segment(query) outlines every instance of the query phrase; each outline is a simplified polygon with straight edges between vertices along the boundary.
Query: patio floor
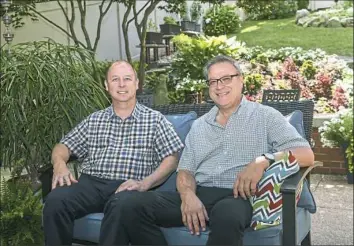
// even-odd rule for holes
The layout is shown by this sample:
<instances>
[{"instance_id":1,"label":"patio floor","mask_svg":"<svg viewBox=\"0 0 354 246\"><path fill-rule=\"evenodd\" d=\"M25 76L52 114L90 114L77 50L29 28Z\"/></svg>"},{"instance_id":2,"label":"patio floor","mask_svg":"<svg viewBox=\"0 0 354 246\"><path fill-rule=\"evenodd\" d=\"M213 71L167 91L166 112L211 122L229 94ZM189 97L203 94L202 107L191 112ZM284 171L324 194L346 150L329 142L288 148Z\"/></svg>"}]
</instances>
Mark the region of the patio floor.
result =
<instances>
[{"instance_id":1,"label":"patio floor","mask_svg":"<svg viewBox=\"0 0 354 246\"><path fill-rule=\"evenodd\" d=\"M353 245L353 184L347 184L346 177L339 175L329 175L313 174L311 177L311 189L315 198L317 206L317 212L312 215L312 245Z\"/></svg>"}]
</instances>

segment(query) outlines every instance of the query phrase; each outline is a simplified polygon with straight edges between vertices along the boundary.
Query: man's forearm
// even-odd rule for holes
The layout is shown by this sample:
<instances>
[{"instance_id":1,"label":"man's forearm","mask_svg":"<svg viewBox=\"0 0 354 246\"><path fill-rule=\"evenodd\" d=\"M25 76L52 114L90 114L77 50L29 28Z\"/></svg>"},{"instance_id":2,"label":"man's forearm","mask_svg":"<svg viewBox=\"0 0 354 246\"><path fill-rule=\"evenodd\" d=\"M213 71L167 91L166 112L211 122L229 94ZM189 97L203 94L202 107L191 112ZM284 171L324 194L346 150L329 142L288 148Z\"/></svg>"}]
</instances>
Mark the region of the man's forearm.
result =
<instances>
[{"instance_id":1,"label":"man's forearm","mask_svg":"<svg viewBox=\"0 0 354 246\"><path fill-rule=\"evenodd\" d=\"M298 161L300 167L305 167L310 166L314 164L314 155L312 150L310 149L312 148L304 147L298 147L300 148L295 148L289 149ZM275 160L278 161L282 159L287 152L288 151L282 151L274 153L273 153L275 157ZM264 167L266 168L270 165L269 164L266 160L265 164L266 163ZM263 157L257 157L260 158L265 158Z\"/></svg>"},{"instance_id":2,"label":"man's forearm","mask_svg":"<svg viewBox=\"0 0 354 246\"><path fill-rule=\"evenodd\" d=\"M312 150L310 149L312 148L304 147L298 147L300 148L295 148L289 149L295 157L300 167L305 167L310 166L314 164L314 155ZM281 159L284 155L285 151L283 152L279 152L279 154L276 153L276 160L277 160Z\"/></svg>"},{"instance_id":3,"label":"man's forearm","mask_svg":"<svg viewBox=\"0 0 354 246\"><path fill-rule=\"evenodd\" d=\"M181 196L182 197L186 194L190 192L194 193L195 195L196 191L196 182L194 176L188 171L184 170L180 170L177 175L177 189Z\"/></svg>"},{"instance_id":4,"label":"man's forearm","mask_svg":"<svg viewBox=\"0 0 354 246\"><path fill-rule=\"evenodd\" d=\"M177 154L175 154L165 158L161 163L159 167L150 175L141 181L146 189L147 190L157 186L163 183L168 177L172 172L176 170L178 161Z\"/></svg>"},{"instance_id":5,"label":"man's forearm","mask_svg":"<svg viewBox=\"0 0 354 246\"><path fill-rule=\"evenodd\" d=\"M70 157L71 152L70 151L66 146L67 145L61 144L60 143L54 146L52 153L52 164L54 165L63 163L67 163Z\"/></svg>"}]
</instances>

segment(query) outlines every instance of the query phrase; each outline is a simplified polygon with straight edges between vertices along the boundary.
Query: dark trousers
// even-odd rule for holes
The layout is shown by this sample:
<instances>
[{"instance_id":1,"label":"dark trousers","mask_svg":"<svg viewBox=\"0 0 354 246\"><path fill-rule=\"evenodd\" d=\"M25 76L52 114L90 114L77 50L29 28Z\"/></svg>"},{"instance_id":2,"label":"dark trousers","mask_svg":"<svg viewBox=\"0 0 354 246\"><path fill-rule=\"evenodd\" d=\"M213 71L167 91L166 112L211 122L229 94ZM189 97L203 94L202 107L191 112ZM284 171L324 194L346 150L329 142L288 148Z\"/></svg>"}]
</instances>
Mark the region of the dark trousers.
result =
<instances>
[{"instance_id":1,"label":"dark trousers","mask_svg":"<svg viewBox=\"0 0 354 246\"><path fill-rule=\"evenodd\" d=\"M120 227L121 232L115 234L105 235L109 238L102 238L102 233L100 244L122 245L130 242L134 245L168 245L159 227L164 227L183 226L181 211L181 201L179 193L175 192L166 192L150 191L148 192L132 192L118 195L121 197L110 201L110 202L119 204L119 214L113 210L118 206L109 206L110 210L105 210L105 216L107 224L103 223L103 227L108 225L119 219L121 220ZM207 245L243 245L243 240L244 230L249 226L252 215L252 208L249 201L241 198L234 199L232 190L228 189L209 187L197 187L197 195L204 205L209 216L209 227L210 231Z\"/></svg>"},{"instance_id":2,"label":"dark trousers","mask_svg":"<svg viewBox=\"0 0 354 246\"><path fill-rule=\"evenodd\" d=\"M46 200L43 211L43 220L45 239L45 245L71 245L72 241L74 222L74 220L82 217L88 214L93 213L102 212L106 203L111 199L114 199L114 193L119 186L124 181L120 180L107 180L83 174L79 178L79 182L70 186L59 186L49 193ZM118 226L116 222L114 226Z\"/></svg>"}]
</instances>

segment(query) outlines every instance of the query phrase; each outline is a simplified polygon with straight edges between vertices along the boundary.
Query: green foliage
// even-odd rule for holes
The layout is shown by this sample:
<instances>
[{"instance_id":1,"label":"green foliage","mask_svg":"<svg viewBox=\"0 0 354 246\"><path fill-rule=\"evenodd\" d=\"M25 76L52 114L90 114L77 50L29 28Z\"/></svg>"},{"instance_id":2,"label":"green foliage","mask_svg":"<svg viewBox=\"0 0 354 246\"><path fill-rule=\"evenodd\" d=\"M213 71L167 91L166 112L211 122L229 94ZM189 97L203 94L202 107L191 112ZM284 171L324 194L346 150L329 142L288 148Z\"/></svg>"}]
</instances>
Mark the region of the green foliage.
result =
<instances>
[{"instance_id":1,"label":"green foliage","mask_svg":"<svg viewBox=\"0 0 354 246\"><path fill-rule=\"evenodd\" d=\"M190 12L191 12L191 20L197 22L199 21L202 14L202 7L200 1L193 1Z\"/></svg>"},{"instance_id":2,"label":"green foliage","mask_svg":"<svg viewBox=\"0 0 354 246\"><path fill-rule=\"evenodd\" d=\"M348 163L348 169L350 173L353 173L353 167L354 151L354 139L352 135L350 142L350 143L346 150L345 149L346 156Z\"/></svg>"},{"instance_id":3,"label":"green foliage","mask_svg":"<svg viewBox=\"0 0 354 246\"><path fill-rule=\"evenodd\" d=\"M241 26L239 18L235 11L236 7L235 6L225 5L219 6L221 5L214 5L213 7L207 10L204 16L204 20L203 29L205 35L212 36L217 36L224 35L233 34L237 33Z\"/></svg>"},{"instance_id":4,"label":"green foliage","mask_svg":"<svg viewBox=\"0 0 354 246\"><path fill-rule=\"evenodd\" d=\"M205 79L203 75L203 69L207 62L212 58L217 55L221 54L230 56L235 58L239 57L237 53L239 49L243 48L242 44L236 41L234 37L227 39L226 36L214 37L209 37L191 38L184 34L179 34L181 35L175 36L172 40L177 47L178 51L175 57L172 62L171 66L172 72L171 70L172 76L176 80L174 81L179 81L187 75L193 80ZM176 84L171 85L175 86Z\"/></svg>"},{"instance_id":5,"label":"green foliage","mask_svg":"<svg viewBox=\"0 0 354 246\"><path fill-rule=\"evenodd\" d=\"M303 9L307 9L309 5L309 0L297 0L297 8L298 10Z\"/></svg>"},{"instance_id":6,"label":"green foliage","mask_svg":"<svg viewBox=\"0 0 354 246\"><path fill-rule=\"evenodd\" d=\"M158 28L155 22L154 23L152 19L149 19L147 26L148 31L151 32L158 32Z\"/></svg>"},{"instance_id":7,"label":"green foliage","mask_svg":"<svg viewBox=\"0 0 354 246\"><path fill-rule=\"evenodd\" d=\"M20 180L8 182L3 179L1 183L0 190L1 203L0 204L0 244L4 246L21 245L43 245L43 238L44 238L41 226L42 222L42 210L41 195L34 195L30 187L30 183L25 181Z\"/></svg>"},{"instance_id":8,"label":"green foliage","mask_svg":"<svg viewBox=\"0 0 354 246\"><path fill-rule=\"evenodd\" d=\"M248 74L250 75L246 75L244 79L244 85L245 87L244 94L252 95L256 95L261 88L263 84L263 76L260 74Z\"/></svg>"},{"instance_id":9,"label":"green foliage","mask_svg":"<svg viewBox=\"0 0 354 246\"><path fill-rule=\"evenodd\" d=\"M98 68L91 52L77 47L67 46L50 41L36 42L19 44L12 47L10 57L5 50L1 50L1 58L0 63L2 72L0 89L1 93L0 102L0 107L2 115L1 136L0 147L2 151L0 158L5 167L11 168L17 165L18 175L24 167L34 181L40 168L50 163L51 150L61 137L92 112L106 107L109 103L102 81L102 71Z\"/></svg>"},{"instance_id":10,"label":"green foliage","mask_svg":"<svg viewBox=\"0 0 354 246\"><path fill-rule=\"evenodd\" d=\"M294 16L296 12L297 8L297 4L295 0L271 0L267 1L261 0L238 0L236 4L238 7L243 8L246 12L249 19L256 20L275 19L279 19Z\"/></svg>"},{"instance_id":11,"label":"green foliage","mask_svg":"<svg viewBox=\"0 0 354 246\"><path fill-rule=\"evenodd\" d=\"M312 60L305 60L301 67L300 66L300 71L304 77L305 76L308 79L314 79L315 77L316 72L316 68Z\"/></svg>"},{"instance_id":12,"label":"green foliage","mask_svg":"<svg viewBox=\"0 0 354 246\"><path fill-rule=\"evenodd\" d=\"M323 146L330 147L341 147L347 145L352 141L353 135L353 108L342 111L334 117L329 121L325 121L323 125L318 129L321 137L321 141L323 144Z\"/></svg>"},{"instance_id":13,"label":"green foliage","mask_svg":"<svg viewBox=\"0 0 354 246\"><path fill-rule=\"evenodd\" d=\"M175 19L173 17L169 16L166 16L162 19L164 20L164 24L171 24L176 25L177 23Z\"/></svg>"}]
</instances>

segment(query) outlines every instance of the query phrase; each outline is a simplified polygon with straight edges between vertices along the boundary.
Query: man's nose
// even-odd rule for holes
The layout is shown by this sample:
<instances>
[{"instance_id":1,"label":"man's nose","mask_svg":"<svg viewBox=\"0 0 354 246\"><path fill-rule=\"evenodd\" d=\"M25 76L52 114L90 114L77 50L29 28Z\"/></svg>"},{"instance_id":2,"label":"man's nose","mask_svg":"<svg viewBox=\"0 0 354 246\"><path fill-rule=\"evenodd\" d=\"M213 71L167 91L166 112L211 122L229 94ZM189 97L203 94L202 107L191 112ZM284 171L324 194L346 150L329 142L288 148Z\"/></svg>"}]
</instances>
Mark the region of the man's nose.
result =
<instances>
[{"instance_id":1,"label":"man's nose","mask_svg":"<svg viewBox=\"0 0 354 246\"><path fill-rule=\"evenodd\" d=\"M217 89L219 89L223 87L224 86L221 80L219 78L216 83L217 83L216 86Z\"/></svg>"},{"instance_id":2,"label":"man's nose","mask_svg":"<svg viewBox=\"0 0 354 246\"><path fill-rule=\"evenodd\" d=\"M118 82L118 86L120 87L124 87L125 86L125 82L121 79L119 79Z\"/></svg>"}]
</instances>

